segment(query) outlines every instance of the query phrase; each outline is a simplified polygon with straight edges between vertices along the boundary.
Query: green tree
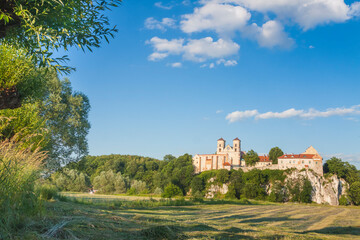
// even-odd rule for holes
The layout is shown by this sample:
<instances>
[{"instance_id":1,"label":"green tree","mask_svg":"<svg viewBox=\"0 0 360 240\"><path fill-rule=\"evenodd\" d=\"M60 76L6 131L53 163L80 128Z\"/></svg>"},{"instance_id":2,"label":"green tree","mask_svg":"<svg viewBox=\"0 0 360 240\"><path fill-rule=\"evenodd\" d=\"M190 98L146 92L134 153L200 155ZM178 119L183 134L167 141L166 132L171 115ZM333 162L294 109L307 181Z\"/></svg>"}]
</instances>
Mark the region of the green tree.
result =
<instances>
[{"instance_id":1,"label":"green tree","mask_svg":"<svg viewBox=\"0 0 360 240\"><path fill-rule=\"evenodd\" d=\"M269 157L273 164L277 164L278 162L278 157L282 156L283 155L284 155L283 151L278 147L273 147L269 152Z\"/></svg>"},{"instance_id":2,"label":"green tree","mask_svg":"<svg viewBox=\"0 0 360 240\"><path fill-rule=\"evenodd\" d=\"M355 182L350 185L349 192L349 196L351 200L354 205L360 205L360 182L358 181L356 182Z\"/></svg>"},{"instance_id":3,"label":"green tree","mask_svg":"<svg viewBox=\"0 0 360 240\"><path fill-rule=\"evenodd\" d=\"M193 195L198 192L202 194L203 189L204 191L205 185L203 180L200 176L196 176L192 179L191 183L191 187L192 195Z\"/></svg>"},{"instance_id":4,"label":"green tree","mask_svg":"<svg viewBox=\"0 0 360 240\"><path fill-rule=\"evenodd\" d=\"M54 78L50 81L48 94L42 104L42 114L46 121L47 129L51 132L48 146L44 149L49 151L49 157L53 160L50 164L55 164L54 167L59 167L55 165L60 163L65 164L72 161L77 161L88 154L88 146L86 137L90 128L90 124L88 120L88 114L90 110L90 104L87 96L81 93L73 91L69 80L67 79L60 81L55 75Z\"/></svg>"},{"instance_id":5,"label":"green tree","mask_svg":"<svg viewBox=\"0 0 360 240\"><path fill-rule=\"evenodd\" d=\"M344 162L340 159L335 157L330 158L332 159L327 160L323 167L324 173L329 173L336 174L338 177L343 178L350 184L351 184L357 181L360 181L360 171L357 170L355 166L348 163L349 162Z\"/></svg>"},{"instance_id":6,"label":"green tree","mask_svg":"<svg viewBox=\"0 0 360 240\"><path fill-rule=\"evenodd\" d=\"M251 151L247 152L245 156L244 155L245 162L247 166L254 166L259 160L258 154L253 150L249 150Z\"/></svg>"},{"instance_id":7,"label":"green tree","mask_svg":"<svg viewBox=\"0 0 360 240\"><path fill-rule=\"evenodd\" d=\"M307 178L306 178L303 180L302 189L300 193L300 202L307 203L311 203L312 195L312 191L313 189L310 180Z\"/></svg>"},{"instance_id":8,"label":"green tree","mask_svg":"<svg viewBox=\"0 0 360 240\"><path fill-rule=\"evenodd\" d=\"M0 5L0 41L6 42L25 48L32 57L33 61L41 66L53 66L58 70L69 71L69 67L64 67L59 64L68 58L66 56L59 58L53 58L52 54L54 50L62 48L66 50L70 47L75 46L83 50L86 48L90 50L95 47L98 47L103 39L107 41L117 30L109 26L109 20L103 13L110 8L119 6L122 0L98 0L94 1L86 0L45 0L41 1L23 0L4 0Z\"/></svg>"},{"instance_id":9,"label":"green tree","mask_svg":"<svg viewBox=\"0 0 360 240\"><path fill-rule=\"evenodd\" d=\"M164 198L171 198L177 196L183 196L181 189L177 186L173 184L170 183L164 190L164 191L161 196Z\"/></svg>"},{"instance_id":10,"label":"green tree","mask_svg":"<svg viewBox=\"0 0 360 240\"><path fill-rule=\"evenodd\" d=\"M216 175L216 182L219 184L224 184L228 182L229 178L229 173L231 173L227 170L225 169L222 169L218 170L218 171Z\"/></svg>"}]
</instances>

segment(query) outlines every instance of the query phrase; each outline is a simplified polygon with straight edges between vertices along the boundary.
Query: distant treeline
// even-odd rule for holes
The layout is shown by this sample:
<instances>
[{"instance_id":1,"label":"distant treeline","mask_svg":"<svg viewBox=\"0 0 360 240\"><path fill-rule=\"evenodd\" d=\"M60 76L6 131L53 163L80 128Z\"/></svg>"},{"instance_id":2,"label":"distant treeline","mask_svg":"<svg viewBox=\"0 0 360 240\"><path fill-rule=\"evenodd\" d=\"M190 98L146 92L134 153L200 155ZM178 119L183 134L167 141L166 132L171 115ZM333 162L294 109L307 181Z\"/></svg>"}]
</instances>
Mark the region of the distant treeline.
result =
<instances>
[{"instance_id":1,"label":"distant treeline","mask_svg":"<svg viewBox=\"0 0 360 240\"><path fill-rule=\"evenodd\" d=\"M195 174L191 155L186 154L177 158L171 155L166 155L163 160L159 160L146 157L127 155L88 156L76 163L71 163L51 176L51 182L63 191L88 191L92 189L96 190L100 193L111 194L145 194L149 193L160 194L166 197L190 195L195 198L202 198L212 185L221 187L224 183L228 185L228 192L224 195L215 197L260 199L281 202L291 201L300 202L311 202L311 193L312 189L310 181L306 178L295 181L285 181L286 173L293 170L261 170L255 169L246 173L240 170L213 170ZM360 172L352 165L333 157L324 164L325 175L336 174L347 181L350 185L348 197L342 201L344 205L351 202L359 205L360 195Z\"/></svg>"}]
</instances>

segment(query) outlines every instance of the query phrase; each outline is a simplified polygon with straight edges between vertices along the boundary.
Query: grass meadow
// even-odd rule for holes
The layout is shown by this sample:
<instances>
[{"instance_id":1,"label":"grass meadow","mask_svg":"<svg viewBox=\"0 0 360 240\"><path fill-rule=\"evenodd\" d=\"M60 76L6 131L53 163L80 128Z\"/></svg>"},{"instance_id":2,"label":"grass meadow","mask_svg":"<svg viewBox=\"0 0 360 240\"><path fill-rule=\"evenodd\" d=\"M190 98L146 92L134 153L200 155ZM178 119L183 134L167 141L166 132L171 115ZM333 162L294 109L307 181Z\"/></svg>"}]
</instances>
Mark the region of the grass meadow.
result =
<instances>
[{"instance_id":1,"label":"grass meadow","mask_svg":"<svg viewBox=\"0 0 360 240\"><path fill-rule=\"evenodd\" d=\"M213 201L205 201L200 203L182 199L174 200L163 200L152 198L119 195L115 196L95 195L70 193L62 196L60 200L45 202L45 210L39 220L26 223L21 231L14 237L20 239L171 239L360 239L360 207L339 207L310 204L277 204L255 201L229 201L225 200Z\"/></svg>"}]
</instances>

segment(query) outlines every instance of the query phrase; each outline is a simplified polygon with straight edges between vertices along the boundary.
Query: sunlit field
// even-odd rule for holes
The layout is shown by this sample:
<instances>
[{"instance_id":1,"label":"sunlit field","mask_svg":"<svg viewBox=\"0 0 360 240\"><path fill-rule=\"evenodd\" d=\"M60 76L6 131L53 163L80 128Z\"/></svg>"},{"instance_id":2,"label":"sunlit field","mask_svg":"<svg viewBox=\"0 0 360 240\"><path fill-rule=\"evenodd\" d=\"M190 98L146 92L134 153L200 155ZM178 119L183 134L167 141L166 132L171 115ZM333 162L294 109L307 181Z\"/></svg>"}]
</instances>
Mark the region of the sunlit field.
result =
<instances>
[{"instance_id":1,"label":"sunlit field","mask_svg":"<svg viewBox=\"0 0 360 240\"><path fill-rule=\"evenodd\" d=\"M137 207L130 207L104 204L100 205L84 201L84 196L90 196L87 194L70 194L73 198L67 202L58 201L46 202L46 210L41 221L35 222L28 225L23 232L19 232L19 238L88 239L360 239L360 207L337 207L317 205L287 204L269 204L265 202L251 202L244 204L235 201L221 202L211 201L191 204L191 200L185 202L191 205L183 206L171 206ZM144 197L106 196L89 195L95 199L107 201L132 201L137 200L145 202ZM73 202L75 197L83 199L82 203ZM155 203L160 201L152 199Z\"/></svg>"}]
</instances>

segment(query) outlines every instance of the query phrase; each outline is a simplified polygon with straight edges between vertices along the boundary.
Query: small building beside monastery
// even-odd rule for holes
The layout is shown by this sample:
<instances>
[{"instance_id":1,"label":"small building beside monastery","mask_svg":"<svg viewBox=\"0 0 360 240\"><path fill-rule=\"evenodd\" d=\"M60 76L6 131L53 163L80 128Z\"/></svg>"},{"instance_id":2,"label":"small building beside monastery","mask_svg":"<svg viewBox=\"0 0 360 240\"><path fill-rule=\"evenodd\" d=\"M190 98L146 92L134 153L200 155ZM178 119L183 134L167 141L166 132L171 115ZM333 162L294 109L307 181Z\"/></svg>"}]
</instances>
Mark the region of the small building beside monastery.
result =
<instances>
[{"instance_id":1,"label":"small building beside monastery","mask_svg":"<svg viewBox=\"0 0 360 240\"><path fill-rule=\"evenodd\" d=\"M265 169L267 168L283 170L291 168L302 169L311 169L323 176L323 168L322 163L323 159L317 151L311 146L303 153L299 154L285 154L278 158L278 164L273 164L268 155L259 156L259 161L252 167L246 166L245 162L243 158L246 153L241 150L241 143L240 139L236 138L233 141L233 146L227 145L224 139L220 138L217 142L217 150L215 154L196 154L193 158L193 164L195 168L195 172L198 173L209 170L225 169L229 170L242 168L246 169L253 168L258 168Z\"/></svg>"}]
</instances>

